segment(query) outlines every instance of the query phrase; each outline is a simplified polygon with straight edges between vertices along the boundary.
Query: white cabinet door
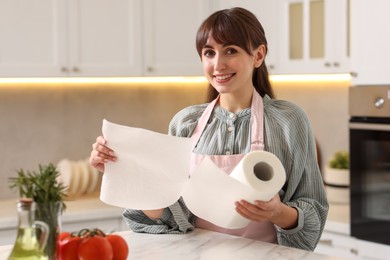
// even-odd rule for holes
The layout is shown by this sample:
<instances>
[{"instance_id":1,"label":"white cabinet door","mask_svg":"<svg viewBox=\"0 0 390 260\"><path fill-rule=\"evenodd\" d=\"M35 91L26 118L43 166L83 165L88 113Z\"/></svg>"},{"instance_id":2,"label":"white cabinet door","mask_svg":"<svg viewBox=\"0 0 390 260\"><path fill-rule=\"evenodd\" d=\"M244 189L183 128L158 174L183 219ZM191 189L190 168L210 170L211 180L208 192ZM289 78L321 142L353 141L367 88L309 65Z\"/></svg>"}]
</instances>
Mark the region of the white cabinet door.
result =
<instances>
[{"instance_id":1,"label":"white cabinet door","mask_svg":"<svg viewBox=\"0 0 390 260\"><path fill-rule=\"evenodd\" d=\"M61 66L66 56L64 43L65 27L65 2L62 0L42 0L38 1L24 0L0 0L0 77L35 76L61 76Z\"/></svg>"},{"instance_id":2,"label":"white cabinet door","mask_svg":"<svg viewBox=\"0 0 390 260\"><path fill-rule=\"evenodd\" d=\"M350 0L325 0L325 55L323 65L325 69L323 73L350 73L350 44L351 46L350 37Z\"/></svg>"},{"instance_id":3,"label":"white cabinet door","mask_svg":"<svg viewBox=\"0 0 390 260\"><path fill-rule=\"evenodd\" d=\"M325 230L322 235L320 240L314 252L323 254L331 256L341 257L343 259L353 260L358 259L358 248L356 239L353 238L348 235L340 234L332 232L328 232Z\"/></svg>"},{"instance_id":4,"label":"white cabinet door","mask_svg":"<svg viewBox=\"0 0 390 260\"><path fill-rule=\"evenodd\" d=\"M282 74L303 73L334 73L349 72L349 57L348 0L281 0L281 14L282 23L280 31L280 65Z\"/></svg>"},{"instance_id":5,"label":"white cabinet door","mask_svg":"<svg viewBox=\"0 0 390 260\"><path fill-rule=\"evenodd\" d=\"M0 77L14 77L35 76L46 77L69 76L137 76L141 75L142 66L141 61L141 27L140 0L42 0L38 1L22 0L1 0L0 5Z\"/></svg>"},{"instance_id":6,"label":"white cabinet door","mask_svg":"<svg viewBox=\"0 0 390 260\"><path fill-rule=\"evenodd\" d=\"M142 50L145 58L144 70L146 76L184 76L203 75L201 63L195 45L196 32L202 22L211 13L210 1L206 0L190 1L166 0L143 0L143 16L143 31L144 41Z\"/></svg>"},{"instance_id":7,"label":"white cabinet door","mask_svg":"<svg viewBox=\"0 0 390 260\"><path fill-rule=\"evenodd\" d=\"M270 0L255 0L257 1L249 0L220 0L214 2L213 10L217 10L234 7L242 7L249 10L256 15L262 25L265 32L266 37L268 44L268 53L265 60L268 70L270 74L274 74L278 73L279 66L278 65L278 58L279 42L278 38L279 34L280 18L280 1L278 0L268 1Z\"/></svg>"},{"instance_id":8,"label":"white cabinet door","mask_svg":"<svg viewBox=\"0 0 390 260\"><path fill-rule=\"evenodd\" d=\"M139 0L68 0L68 59L64 68L70 76L137 76L141 75L142 64L141 61L141 4Z\"/></svg>"},{"instance_id":9,"label":"white cabinet door","mask_svg":"<svg viewBox=\"0 0 390 260\"><path fill-rule=\"evenodd\" d=\"M362 0L352 0L351 5L351 69L353 77L352 82L353 85L365 85L390 84L390 75L389 71L390 65L390 47L389 49L390 35L388 32L390 27L390 22L388 18L388 11L390 8L390 1L386 0L374 0L370 1Z\"/></svg>"}]
</instances>

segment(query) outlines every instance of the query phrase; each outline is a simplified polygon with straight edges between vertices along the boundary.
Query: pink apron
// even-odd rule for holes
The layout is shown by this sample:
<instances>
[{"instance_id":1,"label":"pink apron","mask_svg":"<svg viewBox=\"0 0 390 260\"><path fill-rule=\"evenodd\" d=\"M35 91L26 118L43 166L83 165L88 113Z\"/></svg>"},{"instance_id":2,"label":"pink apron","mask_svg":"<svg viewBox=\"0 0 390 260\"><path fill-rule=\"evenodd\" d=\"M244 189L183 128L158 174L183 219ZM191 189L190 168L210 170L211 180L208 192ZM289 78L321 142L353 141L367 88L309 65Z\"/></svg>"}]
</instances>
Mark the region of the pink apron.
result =
<instances>
[{"instance_id":1,"label":"pink apron","mask_svg":"<svg viewBox=\"0 0 390 260\"><path fill-rule=\"evenodd\" d=\"M197 218L195 225L196 227L223 233L259 240L273 243L277 243L275 226L269 221L258 222L252 221L244 228L240 229L227 229L219 227L201 218ZM263 131L263 101L260 95L255 90L252 97L251 114L251 121L252 125L251 130L251 151L260 150L264 150ZM209 157L217 166L228 174L230 174L235 167L246 154L235 154L233 155L210 155ZM201 116L191 138L193 142L193 150L200 139L200 137L206 126L212 112L219 99L219 96L213 101L211 102ZM192 153L191 166L192 172L203 159L206 155Z\"/></svg>"}]
</instances>

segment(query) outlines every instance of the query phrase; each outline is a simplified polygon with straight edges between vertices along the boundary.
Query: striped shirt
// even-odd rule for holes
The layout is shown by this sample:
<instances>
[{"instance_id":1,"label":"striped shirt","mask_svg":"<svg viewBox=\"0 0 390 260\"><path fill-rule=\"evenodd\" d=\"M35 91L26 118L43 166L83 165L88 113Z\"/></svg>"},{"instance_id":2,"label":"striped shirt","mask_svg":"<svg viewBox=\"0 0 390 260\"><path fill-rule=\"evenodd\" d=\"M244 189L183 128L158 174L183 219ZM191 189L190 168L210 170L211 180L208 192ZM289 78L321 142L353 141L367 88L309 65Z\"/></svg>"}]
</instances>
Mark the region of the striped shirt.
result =
<instances>
[{"instance_id":1,"label":"striped shirt","mask_svg":"<svg viewBox=\"0 0 390 260\"><path fill-rule=\"evenodd\" d=\"M292 229L286 230L276 226L278 244L313 251L318 243L324 227L328 211L328 205L320 171L318 166L314 139L308 118L302 109L288 101L278 100L265 96L263 100L264 106L264 149L276 155L282 163L286 172L286 182L279 194L280 194L282 202L298 210L298 226ZM250 152L251 109L247 108L233 115L222 107L216 106L200 139L194 150L195 153L214 155L222 155L228 152L233 154L246 153ZM136 232L157 233L185 233L194 229L195 217L187 208L181 198L177 203L165 209L161 218L156 220L149 219L140 211L128 209L124 211L124 218L130 229ZM178 112L173 118L169 127L169 134L182 137L190 137L197 124L198 120L208 104L201 104L188 107Z\"/></svg>"}]
</instances>

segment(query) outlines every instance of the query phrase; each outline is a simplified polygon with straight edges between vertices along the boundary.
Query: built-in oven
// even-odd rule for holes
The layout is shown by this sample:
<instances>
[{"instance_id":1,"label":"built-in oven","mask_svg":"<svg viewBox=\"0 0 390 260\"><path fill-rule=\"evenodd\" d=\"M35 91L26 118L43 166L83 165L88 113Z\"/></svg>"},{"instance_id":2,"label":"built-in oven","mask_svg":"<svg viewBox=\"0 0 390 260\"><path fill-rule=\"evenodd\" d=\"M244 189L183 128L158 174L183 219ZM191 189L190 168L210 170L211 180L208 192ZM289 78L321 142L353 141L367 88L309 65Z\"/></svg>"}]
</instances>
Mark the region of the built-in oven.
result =
<instances>
[{"instance_id":1,"label":"built-in oven","mask_svg":"<svg viewBox=\"0 0 390 260\"><path fill-rule=\"evenodd\" d=\"M351 117L349 125L350 153L350 171L351 235L359 239L390 245L390 86L355 86L350 88L349 93L349 109Z\"/></svg>"}]
</instances>

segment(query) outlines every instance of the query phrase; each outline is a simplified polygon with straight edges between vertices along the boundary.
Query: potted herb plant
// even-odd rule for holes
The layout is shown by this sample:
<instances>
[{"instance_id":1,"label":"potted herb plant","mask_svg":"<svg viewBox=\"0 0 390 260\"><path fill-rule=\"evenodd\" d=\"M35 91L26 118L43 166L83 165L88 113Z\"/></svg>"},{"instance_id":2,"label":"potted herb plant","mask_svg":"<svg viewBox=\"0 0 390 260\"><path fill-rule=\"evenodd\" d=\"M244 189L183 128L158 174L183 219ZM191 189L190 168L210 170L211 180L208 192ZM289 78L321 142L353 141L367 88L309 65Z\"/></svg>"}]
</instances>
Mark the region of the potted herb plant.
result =
<instances>
[{"instance_id":1,"label":"potted herb plant","mask_svg":"<svg viewBox=\"0 0 390 260\"><path fill-rule=\"evenodd\" d=\"M66 187L62 183L58 182L59 173L53 164L47 165L39 165L39 172L29 171L26 172L22 169L17 172L18 176L9 178L10 185L8 186L12 189L17 189L19 193L20 198L30 198L36 203L35 219L45 222L49 227L49 235L45 249L45 253L48 255L49 259L55 259L56 242L58 234L60 233L61 223L61 215L66 207L64 200Z\"/></svg>"},{"instance_id":2,"label":"potted herb plant","mask_svg":"<svg viewBox=\"0 0 390 260\"><path fill-rule=\"evenodd\" d=\"M329 162L325 170L324 175L324 183L326 187L327 194L329 202L338 203L349 203L349 189L350 183L349 160L349 153L345 151L337 151L333 156Z\"/></svg>"}]
</instances>

